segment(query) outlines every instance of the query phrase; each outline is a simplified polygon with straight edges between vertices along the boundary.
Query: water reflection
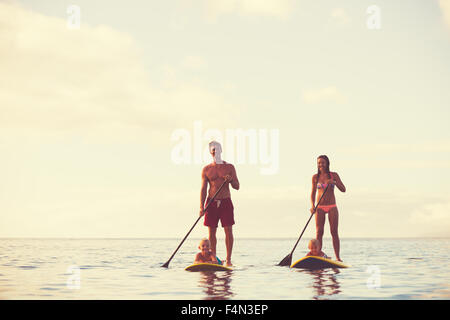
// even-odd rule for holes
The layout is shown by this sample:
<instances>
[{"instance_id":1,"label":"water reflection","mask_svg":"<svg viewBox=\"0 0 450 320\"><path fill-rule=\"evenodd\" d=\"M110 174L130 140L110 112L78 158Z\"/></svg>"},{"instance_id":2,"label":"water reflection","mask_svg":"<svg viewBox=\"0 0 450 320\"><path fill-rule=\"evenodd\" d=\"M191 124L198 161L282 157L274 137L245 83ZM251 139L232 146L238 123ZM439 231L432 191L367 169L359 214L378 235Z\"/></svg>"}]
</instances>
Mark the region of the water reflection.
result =
<instances>
[{"instance_id":1,"label":"water reflection","mask_svg":"<svg viewBox=\"0 0 450 320\"><path fill-rule=\"evenodd\" d=\"M316 270L302 270L300 271L312 275L313 280L312 287L314 290L314 294L313 299L315 300L322 299L335 296L341 293L340 284L336 276L336 275L340 273L339 269L320 269Z\"/></svg>"},{"instance_id":2,"label":"water reflection","mask_svg":"<svg viewBox=\"0 0 450 320\"><path fill-rule=\"evenodd\" d=\"M231 277L232 271L218 272L200 272L199 287L203 288L206 295L205 298L207 300L214 300L227 299L231 298L234 294L232 291L230 283L231 283Z\"/></svg>"}]
</instances>

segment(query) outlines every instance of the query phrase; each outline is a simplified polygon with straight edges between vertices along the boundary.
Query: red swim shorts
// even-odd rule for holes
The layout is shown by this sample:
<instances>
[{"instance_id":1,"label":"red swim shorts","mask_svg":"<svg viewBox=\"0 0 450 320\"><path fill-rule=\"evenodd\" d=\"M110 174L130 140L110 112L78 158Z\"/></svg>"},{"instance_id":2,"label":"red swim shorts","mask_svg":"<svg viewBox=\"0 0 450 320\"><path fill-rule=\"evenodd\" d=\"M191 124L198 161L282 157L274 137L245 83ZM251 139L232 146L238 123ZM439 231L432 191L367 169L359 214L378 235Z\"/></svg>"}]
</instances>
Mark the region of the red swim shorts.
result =
<instances>
[{"instance_id":1,"label":"red swim shorts","mask_svg":"<svg viewBox=\"0 0 450 320\"><path fill-rule=\"evenodd\" d=\"M226 227L231 226L235 224L234 217L234 207L232 203L231 198L224 198L226 199L215 200L211 203L208 209L205 213L204 225L209 227L213 227L217 228L219 219L220 219L222 227ZM209 203L209 197L206 203Z\"/></svg>"}]
</instances>

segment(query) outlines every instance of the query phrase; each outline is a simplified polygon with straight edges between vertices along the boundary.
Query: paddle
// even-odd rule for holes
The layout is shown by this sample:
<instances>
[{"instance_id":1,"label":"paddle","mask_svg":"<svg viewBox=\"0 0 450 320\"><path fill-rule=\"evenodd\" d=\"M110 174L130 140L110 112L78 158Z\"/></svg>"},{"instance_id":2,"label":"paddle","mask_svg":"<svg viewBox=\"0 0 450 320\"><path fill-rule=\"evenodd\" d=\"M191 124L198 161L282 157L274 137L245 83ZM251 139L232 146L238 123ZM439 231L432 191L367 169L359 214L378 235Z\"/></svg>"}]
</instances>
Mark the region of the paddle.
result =
<instances>
[{"instance_id":1,"label":"paddle","mask_svg":"<svg viewBox=\"0 0 450 320\"><path fill-rule=\"evenodd\" d=\"M277 265L280 266L290 266L292 262L292 255L296 248L296 247L300 240L310 221L314 214L315 214L316 210L328 188L328 184L316 205L313 212L308 220L295 245L291 252Z\"/></svg>"},{"instance_id":2,"label":"paddle","mask_svg":"<svg viewBox=\"0 0 450 320\"><path fill-rule=\"evenodd\" d=\"M203 215L198 217L194 224L173 253L167 262L162 265L162 267L168 268L170 262L176 253L182 245L188 236L194 228L198 222L203 216ZM221 190L226 183L227 181L225 180L213 196L209 201L203 211L203 212L207 211L207 210L210 205L214 200L217 195Z\"/></svg>"}]
</instances>

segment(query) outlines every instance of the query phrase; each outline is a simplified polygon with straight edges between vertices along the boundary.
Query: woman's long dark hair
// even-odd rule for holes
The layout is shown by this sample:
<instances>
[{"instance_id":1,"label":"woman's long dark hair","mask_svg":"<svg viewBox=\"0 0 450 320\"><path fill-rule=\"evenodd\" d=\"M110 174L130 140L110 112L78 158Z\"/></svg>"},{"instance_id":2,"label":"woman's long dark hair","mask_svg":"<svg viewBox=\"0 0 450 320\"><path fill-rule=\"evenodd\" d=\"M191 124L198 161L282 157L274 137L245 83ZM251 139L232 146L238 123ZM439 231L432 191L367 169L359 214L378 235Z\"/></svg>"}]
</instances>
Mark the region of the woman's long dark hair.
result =
<instances>
[{"instance_id":1,"label":"woman's long dark hair","mask_svg":"<svg viewBox=\"0 0 450 320\"><path fill-rule=\"evenodd\" d=\"M317 160L322 159L324 159L326 162L326 171L328 174L328 176L331 180L331 176L329 168L330 167L330 163L329 158L325 155L320 155L317 159ZM319 181L320 173L320 171L318 167L317 180L318 181Z\"/></svg>"}]
</instances>

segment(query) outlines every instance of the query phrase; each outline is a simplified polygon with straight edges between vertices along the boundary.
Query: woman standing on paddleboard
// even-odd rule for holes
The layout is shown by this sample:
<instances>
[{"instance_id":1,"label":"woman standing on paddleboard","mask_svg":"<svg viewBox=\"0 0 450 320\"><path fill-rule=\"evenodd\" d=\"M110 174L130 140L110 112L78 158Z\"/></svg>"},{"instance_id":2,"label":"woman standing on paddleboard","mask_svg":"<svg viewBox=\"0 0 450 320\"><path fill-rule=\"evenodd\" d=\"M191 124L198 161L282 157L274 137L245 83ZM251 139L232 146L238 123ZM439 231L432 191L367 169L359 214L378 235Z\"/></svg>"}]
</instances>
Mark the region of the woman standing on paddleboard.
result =
<instances>
[{"instance_id":1,"label":"woman standing on paddleboard","mask_svg":"<svg viewBox=\"0 0 450 320\"><path fill-rule=\"evenodd\" d=\"M324 232L325 219L327 214L331 232L333 245L337 261L342 261L339 254L340 250L340 242L338 232L338 218L339 216L334 193L334 187L336 186L341 192L345 192L346 189L338 174L329 170L330 162L326 155L322 155L317 158L318 173L313 176L312 181L312 188L311 199L312 207L310 211L313 213L315 206L316 192L318 192L318 200L321 199L320 204L317 206L316 215L316 238L320 244L320 251L322 247L322 240ZM326 191L322 199L321 195Z\"/></svg>"}]
</instances>

